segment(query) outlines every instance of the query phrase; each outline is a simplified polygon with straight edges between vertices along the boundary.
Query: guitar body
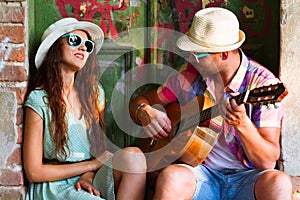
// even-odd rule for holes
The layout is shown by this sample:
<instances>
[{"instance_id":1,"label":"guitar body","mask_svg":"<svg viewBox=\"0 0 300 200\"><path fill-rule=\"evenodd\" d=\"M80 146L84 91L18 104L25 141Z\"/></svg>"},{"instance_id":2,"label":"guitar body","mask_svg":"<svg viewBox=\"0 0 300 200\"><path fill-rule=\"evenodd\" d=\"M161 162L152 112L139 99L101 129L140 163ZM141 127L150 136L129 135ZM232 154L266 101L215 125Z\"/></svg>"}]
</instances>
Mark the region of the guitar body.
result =
<instances>
[{"instance_id":1,"label":"guitar body","mask_svg":"<svg viewBox=\"0 0 300 200\"><path fill-rule=\"evenodd\" d=\"M196 166L203 162L211 150L216 141L218 137L217 133L210 129L205 127L198 127L199 123L195 124L191 131L187 131L180 133L178 133L182 119L199 112L205 109L210 107L215 104L210 100L202 95L199 95L184 106L182 107L177 103L172 103L165 107L166 112L171 121L172 127L173 127L168 139L155 141L149 138L144 138L139 141L139 146L144 153L146 153L148 169L159 169L168 165L176 161L186 163L192 166ZM209 122L206 121L201 124L203 126L208 126Z\"/></svg>"},{"instance_id":2,"label":"guitar body","mask_svg":"<svg viewBox=\"0 0 300 200\"><path fill-rule=\"evenodd\" d=\"M191 102L182 107L181 107L179 103L175 102L170 104L165 107L165 111L167 114L170 120L171 120L172 130L167 140L160 140L153 142L151 138L141 138L139 141L139 147L142 151L146 153L155 151L159 149L160 149L166 145L173 139L176 132L180 123L182 117L186 116L189 111L193 110L193 112L202 110L212 106L213 102L207 98L202 95L198 95L200 96L195 97ZM181 112L184 116L181 117Z\"/></svg>"},{"instance_id":3,"label":"guitar body","mask_svg":"<svg viewBox=\"0 0 300 200\"><path fill-rule=\"evenodd\" d=\"M172 103L165 107L166 112L171 121L172 126L172 130L167 139L155 141L149 138L145 138L141 139L138 146L145 153L147 160L147 166L149 170L157 170L177 161L185 163L195 167L204 161L213 147L217 140L222 127L223 119L220 115L219 104L214 106L214 102L202 95L199 95L183 106L177 103ZM235 99L238 105L248 103L256 106L274 104L281 101L289 93L283 83L279 83L277 84L268 86L264 86L250 90L248 90L232 98Z\"/></svg>"},{"instance_id":4,"label":"guitar body","mask_svg":"<svg viewBox=\"0 0 300 200\"><path fill-rule=\"evenodd\" d=\"M187 143L180 154L181 155L178 161L188 164L194 167L202 163L206 158L209 154L212 149L218 138L219 134L214 131L213 130L206 127L201 127L197 126L193 132Z\"/></svg>"}]
</instances>

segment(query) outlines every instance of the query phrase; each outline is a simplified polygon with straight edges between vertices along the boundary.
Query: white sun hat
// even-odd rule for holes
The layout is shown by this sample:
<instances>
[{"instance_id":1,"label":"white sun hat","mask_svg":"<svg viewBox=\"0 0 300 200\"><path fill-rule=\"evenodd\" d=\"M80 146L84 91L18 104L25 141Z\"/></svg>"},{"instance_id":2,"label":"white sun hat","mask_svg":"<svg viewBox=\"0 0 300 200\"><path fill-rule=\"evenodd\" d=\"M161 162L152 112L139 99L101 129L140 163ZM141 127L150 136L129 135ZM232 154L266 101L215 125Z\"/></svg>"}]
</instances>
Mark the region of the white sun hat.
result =
<instances>
[{"instance_id":1,"label":"white sun hat","mask_svg":"<svg viewBox=\"0 0 300 200\"><path fill-rule=\"evenodd\" d=\"M202 53L207 52L223 52L233 50L239 48L245 40L245 35L243 31L239 29L239 22L236 16L230 11L224 8L216 7L212 7L210 8L206 8L199 11L195 14L191 27L188 32L184 35L178 38L177 45L181 50L193 52L198 52Z\"/></svg>"},{"instance_id":2,"label":"white sun hat","mask_svg":"<svg viewBox=\"0 0 300 200\"><path fill-rule=\"evenodd\" d=\"M90 36L91 40L95 42L95 47L96 53L98 53L102 46L104 38L104 35L102 30L100 27L93 23L84 21L78 21L77 19L73 18L69 17L71 18L64 18L57 21L48 27L44 32L41 39L41 43L36 54L35 58L35 62L36 68L39 68L43 62L46 55L49 49L53 44L56 40L66 33L76 30L83 30L87 32Z\"/></svg>"}]
</instances>

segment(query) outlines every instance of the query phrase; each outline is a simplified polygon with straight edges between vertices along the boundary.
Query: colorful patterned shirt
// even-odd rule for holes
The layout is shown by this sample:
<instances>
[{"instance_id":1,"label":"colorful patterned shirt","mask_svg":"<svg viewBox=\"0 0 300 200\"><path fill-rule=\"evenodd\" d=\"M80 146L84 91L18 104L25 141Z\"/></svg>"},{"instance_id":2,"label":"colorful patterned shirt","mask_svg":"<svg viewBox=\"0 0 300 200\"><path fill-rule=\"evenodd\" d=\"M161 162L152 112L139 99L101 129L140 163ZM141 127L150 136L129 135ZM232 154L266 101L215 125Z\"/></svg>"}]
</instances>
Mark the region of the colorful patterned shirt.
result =
<instances>
[{"instance_id":1,"label":"colorful patterned shirt","mask_svg":"<svg viewBox=\"0 0 300 200\"><path fill-rule=\"evenodd\" d=\"M178 73L169 77L166 81L164 85L159 87L157 91L160 100L167 104L176 101L183 105L187 103L195 97L202 94L216 102L215 91L215 86L213 80L208 77L204 79L198 71L190 64L184 64L180 69ZM239 68L236 74L228 85L224 87L224 100L242 93L249 89L252 89L268 85L275 84L280 82L270 71L250 58L246 57L244 53L240 51L242 60ZM283 107L280 102L277 109L266 109L266 106L254 106L249 104L245 104L247 114L255 125L258 127L281 127L281 121L283 113ZM226 143L233 155L244 164L245 167L254 168L253 164L251 164L243 150L243 146L240 141L234 127L229 125L224 122L222 131L225 137Z\"/></svg>"}]
</instances>

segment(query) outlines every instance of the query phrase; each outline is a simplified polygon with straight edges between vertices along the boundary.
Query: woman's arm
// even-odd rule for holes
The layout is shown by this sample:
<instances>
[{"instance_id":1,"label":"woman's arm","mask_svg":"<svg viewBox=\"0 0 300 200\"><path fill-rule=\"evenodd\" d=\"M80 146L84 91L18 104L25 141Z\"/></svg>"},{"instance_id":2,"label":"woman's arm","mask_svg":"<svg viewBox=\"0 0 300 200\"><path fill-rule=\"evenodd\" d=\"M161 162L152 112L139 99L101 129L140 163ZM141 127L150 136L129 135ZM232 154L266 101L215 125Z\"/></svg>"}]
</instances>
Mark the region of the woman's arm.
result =
<instances>
[{"instance_id":1,"label":"woman's arm","mask_svg":"<svg viewBox=\"0 0 300 200\"><path fill-rule=\"evenodd\" d=\"M71 177L82 174L86 172L95 171L101 167L102 163L96 159L77 163L69 164L61 164L57 165L49 164L43 164L42 159L43 161L43 120L35 111L30 108L26 107L26 112L24 130L23 156L23 160L25 172L27 177L30 182L45 182L59 180Z\"/></svg>"}]
</instances>

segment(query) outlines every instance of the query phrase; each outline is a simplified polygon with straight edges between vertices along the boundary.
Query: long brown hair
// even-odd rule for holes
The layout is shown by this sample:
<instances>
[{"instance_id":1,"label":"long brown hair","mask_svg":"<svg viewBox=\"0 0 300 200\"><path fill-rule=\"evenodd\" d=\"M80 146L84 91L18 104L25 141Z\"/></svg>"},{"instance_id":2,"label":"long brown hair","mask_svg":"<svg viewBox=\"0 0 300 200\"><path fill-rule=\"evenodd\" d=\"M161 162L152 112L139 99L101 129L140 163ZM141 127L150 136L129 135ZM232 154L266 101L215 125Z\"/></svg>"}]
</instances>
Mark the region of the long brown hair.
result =
<instances>
[{"instance_id":1,"label":"long brown hair","mask_svg":"<svg viewBox=\"0 0 300 200\"><path fill-rule=\"evenodd\" d=\"M70 153L70 150L67 142L68 138L68 125L66 119L66 105L63 99L62 90L63 92L63 84L60 65L61 61L62 50L61 48L62 44L59 38L50 48L45 58L43 63L39 68L31 81L26 96L26 100L32 90L39 88L44 89L48 96L48 104L51 110L52 118L49 125L53 140L55 144L55 150L56 156L59 154L63 155L65 160L68 155L64 147L66 147ZM99 83L99 68L96 62L96 54L94 50L90 55L84 67L75 74L75 87L78 93L84 118L88 129L92 130L90 141L95 142L95 141L100 142L101 139L101 146L98 142L98 147L95 151L95 144L92 143L92 154L98 154L106 149L105 135L105 125L102 112L99 107L98 97L99 93L98 85Z\"/></svg>"}]
</instances>

